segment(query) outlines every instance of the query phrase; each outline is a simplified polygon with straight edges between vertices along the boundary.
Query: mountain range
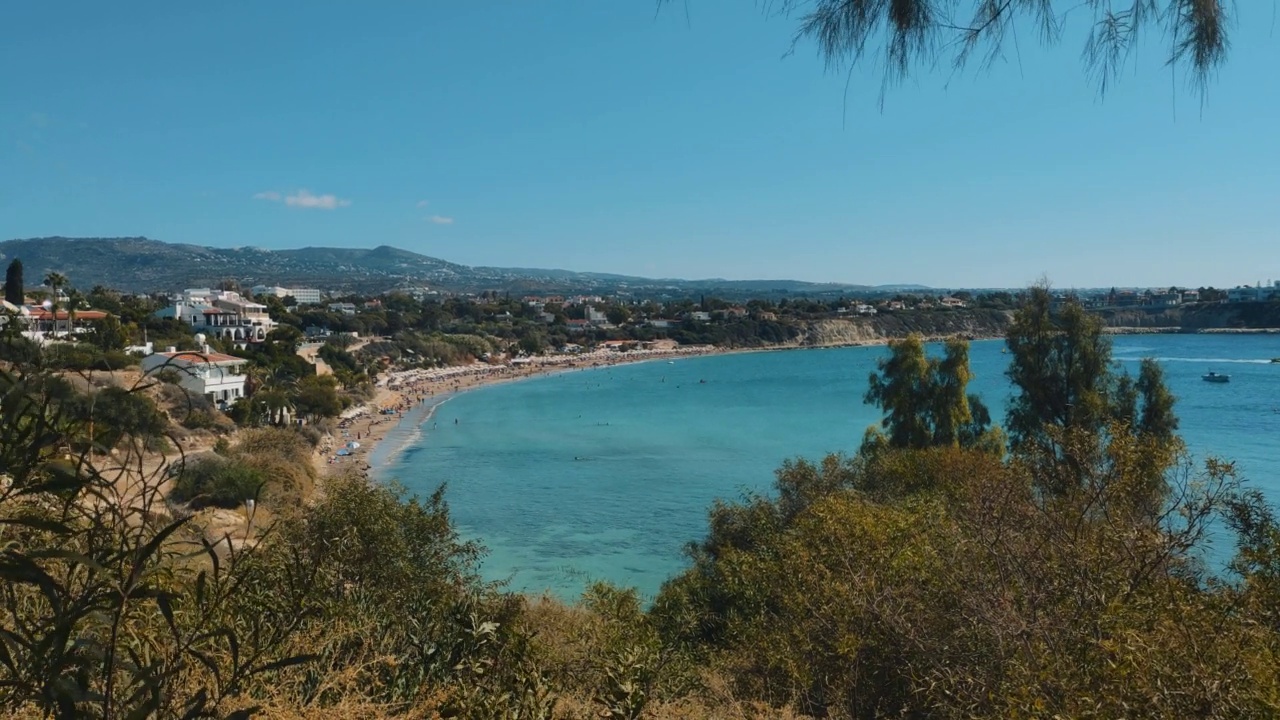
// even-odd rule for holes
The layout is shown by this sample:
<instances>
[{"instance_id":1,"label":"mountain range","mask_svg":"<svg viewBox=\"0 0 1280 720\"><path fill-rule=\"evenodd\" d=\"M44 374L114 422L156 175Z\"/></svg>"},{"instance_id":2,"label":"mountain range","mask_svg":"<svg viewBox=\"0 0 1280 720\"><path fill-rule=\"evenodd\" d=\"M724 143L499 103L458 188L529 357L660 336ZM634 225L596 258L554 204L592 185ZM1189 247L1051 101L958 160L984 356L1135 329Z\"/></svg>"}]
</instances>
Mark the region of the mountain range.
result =
<instances>
[{"instance_id":1,"label":"mountain range","mask_svg":"<svg viewBox=\"0 0 1280 720\"><path fill-rule=\"evenodd\" d=\"M369 249L314 247L280 250L247 247L221 248L164 242L143 237L121 238L82 238L48 237L0 241L0 260L22 259L27 286L35 285L51 270L67 276L73 286L86 289L98 285L128 292L157 292L211 286L230 279L245 285L313 286L328 291L377 292L396 288L423 287L453 292L534 292L629 293L640 296L683 295L691 293L715 293L725 296L794 295L815 296L860 292L887 292L928 289L918 285L872 286L787 280L657 279L611 274L549 269L477 267L458 264L385 245Z\"/></svg>"}]
</instances>

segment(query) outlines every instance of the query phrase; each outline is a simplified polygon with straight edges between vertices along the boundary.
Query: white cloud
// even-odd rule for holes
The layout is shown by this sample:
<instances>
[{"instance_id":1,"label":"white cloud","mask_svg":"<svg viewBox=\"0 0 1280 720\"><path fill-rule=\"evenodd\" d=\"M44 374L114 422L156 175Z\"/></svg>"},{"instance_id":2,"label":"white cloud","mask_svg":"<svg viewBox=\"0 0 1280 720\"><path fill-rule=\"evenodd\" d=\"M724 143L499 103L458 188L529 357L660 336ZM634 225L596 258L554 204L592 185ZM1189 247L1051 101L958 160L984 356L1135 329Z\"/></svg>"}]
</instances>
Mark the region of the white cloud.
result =
<instances>
[{"instance_id":1,"label":"white cloud","mask_svg":"<svg viewBox=\"0 0 1280 720\"><path fill-rule=\"evenodd\" d=\"M422 208L426 207L430 204L428 200L419 200L416 204L416 208Z\"/></svg>"},{"instance_id":2,"label":"white cloud","mask_svg":"<svg viewBox=\"0 0 1280 720\"><path fill-rule=\"evenodd\" d=\"M433 215L427 218L430 222L437 224L446 225L453 224L454 220L453 218L439 215Z\"/></svg>"},{"instance_id":3,"label":"white cloud","mask_svg":"<svg viewBox=\"0 0 1280 720\"><path fill-rule=\"evenodd\" d=\"M341 207L351 206L351 201L347 199L342 199L332 194L316 195L305 189L301 189L292 194L286 195L276 191L259 192L253 196L254 199L275 202L284 202L287 206L300 208L332 210Z\"/></svg>"},{"instance_id":4,"label":"white cloud","mask_svg":"<svg viewBox=\"0 0 1280 720\"><path fill-rule=\"evenodd\" d=\"M351 204L351 200L341 199L332 194L314 195L305 189L300 189L295 193L284 198L286 205L293 207L310 208L331 210L340 207L345 207Z\"/></svg>"}]
</instances>

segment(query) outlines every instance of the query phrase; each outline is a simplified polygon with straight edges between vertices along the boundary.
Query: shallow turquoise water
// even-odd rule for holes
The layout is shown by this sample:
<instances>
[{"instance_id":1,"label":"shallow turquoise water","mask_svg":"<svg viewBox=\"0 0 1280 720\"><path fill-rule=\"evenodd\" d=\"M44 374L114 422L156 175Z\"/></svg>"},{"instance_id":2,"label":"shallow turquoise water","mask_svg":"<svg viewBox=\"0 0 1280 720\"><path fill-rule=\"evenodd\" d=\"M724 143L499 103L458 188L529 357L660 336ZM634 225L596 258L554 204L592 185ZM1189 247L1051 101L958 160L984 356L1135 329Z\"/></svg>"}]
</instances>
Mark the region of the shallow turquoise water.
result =
<instances>
[{"instance_id":1,"label":"shallow turquoise water","mask_svg":"<svg viewBox=\"0 0 1280 720\"><path fill-rule=\"evenodd\" d=\"M375 465L394 448L405 447L378 474L425 495L444 481L453 517L464 536L481 540L490 551L481 569L489 579L509 580L511 589L575 597L589 580L598 578L635 586L651 597L665 579L685 566L681 547L705 534L707 508L715 498L736 499L747 491L768 492L777 466L788 457L820 458L828 452L855 451L867 426L879 420L878 412L860 401L881 348L843 348L711 356L580 371L480 389L446 400L424 424L422 410L393 432L374 459ZM1132 372L1143 356L1160 359L1178 402L1183 434L1194 452L1235 459L1245 476L1280 502L1280 366L1267 362L1280 354L1280 336L1159 335L1118 337L1114 357ZM976 376L973 386L1000 417L1008 394L1002 341L975 342L970 356ZM1199 379L1209 369L1233 375L1231 384L1215 385Z\"/></svg>"}]
</instances>

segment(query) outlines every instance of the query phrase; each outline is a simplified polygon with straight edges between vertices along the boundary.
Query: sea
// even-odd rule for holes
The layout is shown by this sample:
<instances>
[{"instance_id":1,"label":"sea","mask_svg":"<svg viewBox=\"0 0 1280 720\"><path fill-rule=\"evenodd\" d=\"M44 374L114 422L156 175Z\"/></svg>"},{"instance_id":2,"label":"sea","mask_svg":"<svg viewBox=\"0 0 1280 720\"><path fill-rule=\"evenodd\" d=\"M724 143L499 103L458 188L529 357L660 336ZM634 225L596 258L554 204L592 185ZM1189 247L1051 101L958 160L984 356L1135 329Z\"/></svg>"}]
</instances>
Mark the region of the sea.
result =
<instances>
[{"instance_id":1,"label":"sea","mask_svg":"<svg viewBox=\"0 0 1280 720\"><path fill-rule=\"evenodd\" d=\"M509 590L574 599L593 581L604 580L637 589L651 599L664 581L687 566L684 546L705 536L711 503L771 492L775 470L788 458L819 460L828 453L853 453L880 412L862 401L869 377L885 347L853 347L723 354L572 371L472 390L412 412L376 449L371 459L377 480L397 482L412 493L426 495L444 483L451 514L462 537L478 541L488 549L479 570L486 579L504 582ZM1181 432L1194 456L1233 460L1244 479L1280 504L1280 363L1280 335L1196 335L1128 335L1114 337L1113 356L1120 368L1135 375L1143 357L1158 359L1176 399ZM971 344L972 385L999 419L1012 390L1003 374L1009 362L1002 340ZM1231 375L1230 383L1216 384L1201 380L1210 371Z\"/></svg>"}]
</instances>

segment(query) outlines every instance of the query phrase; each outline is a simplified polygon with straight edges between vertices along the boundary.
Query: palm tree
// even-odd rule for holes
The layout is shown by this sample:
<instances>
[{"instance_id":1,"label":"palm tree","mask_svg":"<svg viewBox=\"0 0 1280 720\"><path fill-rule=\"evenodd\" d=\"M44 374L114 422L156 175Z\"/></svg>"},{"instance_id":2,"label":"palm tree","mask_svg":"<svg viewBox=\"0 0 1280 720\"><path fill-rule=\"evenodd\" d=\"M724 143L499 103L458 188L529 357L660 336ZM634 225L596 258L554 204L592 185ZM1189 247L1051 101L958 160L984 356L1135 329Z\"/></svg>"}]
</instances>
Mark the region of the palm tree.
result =
<instances>
[{"instance_id":1,"label":"palm tree","mask_svg":"<svg viewBox=\"0 0 1280 720\"><path fill-rule=\"evenodd\" d=\"M268 425L283 425L293 409L293 401L289 394L281 389L268 389L256 393L253 398L267 418Z\"/></svg>"},{"instance_id":2,"label":"palm tree","mask_svg":"<svg viewBox=\"0 0 1280 720\"><path fill-rule=\"evenodd\" d=\"M296 379L283 368L269 368L261 366L252 366L247 370L248 379L247 388L255 407L266 415L268 424L282 425L294 409L294 394L296 390Z\"/></svg>"},{"instance_id":3,"label":"palm tree","mask_svg":"<svg viewBox=\"0 0 1280 720\"><path fill-rule=\"evenodd\" d=\"M60 289L68 284L68 280L66 276L56 271L50 271L44 279L44 283L51 288L52 292L51 306L51 310L53 321L53 333L56 337L57 331L57 315L59 307L58 301L60 294Z\"/></svg>"},{"instance_id":4,"label":"palm tree","mask_svg":"<svg viewBox=\"0 0 1280 720\"><path fill-rule=\"evenodd\" d=\"M84 296L78 291L73 289L68 295L67 310L67 329L68 333L73 333L77 310L85 306Z\"/></svg>"}]
</instances>

